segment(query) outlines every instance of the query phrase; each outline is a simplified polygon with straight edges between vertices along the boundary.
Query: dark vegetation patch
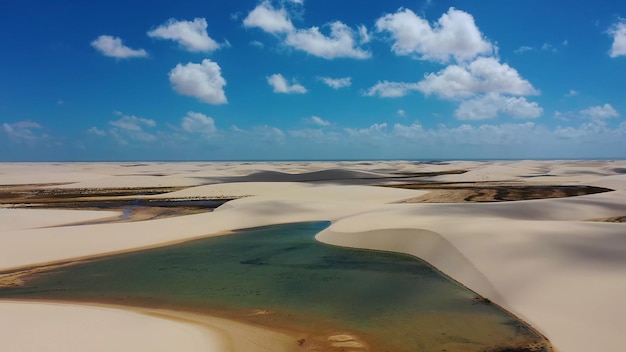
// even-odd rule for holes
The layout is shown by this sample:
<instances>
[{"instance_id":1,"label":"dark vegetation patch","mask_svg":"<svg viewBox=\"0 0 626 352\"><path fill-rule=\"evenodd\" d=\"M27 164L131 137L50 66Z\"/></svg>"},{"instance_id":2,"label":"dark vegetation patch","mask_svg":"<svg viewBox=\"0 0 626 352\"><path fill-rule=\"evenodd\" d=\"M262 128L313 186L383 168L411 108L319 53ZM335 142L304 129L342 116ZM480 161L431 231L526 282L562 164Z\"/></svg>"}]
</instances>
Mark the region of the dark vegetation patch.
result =
<instances>
[{"instance_id":1,"label":"dark vegetation patch","mask_svg":"<svg viewBox=\"0 0 626 352\"><path fill-rule=\"evenodd\" d=\"M626 216L619 216L615 217L606 218L598 219L592 219L588 221L604 222L621 223L626 223Z\"/></svg>"},{"instance_id":2,"label":"dark vegetation patch","mask_svg":"<svg viewBox=\"0 0 626 352\"><path fill-rule=\"evenodd\" d=\"M456 183L411 183L385 186L387 187L422 190L429 190L448 191L450 194L456 191L463 192L464 198L456 200L460 202L495 202L560 198L593 194L614 191L611 189L593 186L575 185L566 186L558 185L500 185L492 183L468 182L458 182Z\"/></svg>"},{"instance_id":3,"label":"dark vegetation patch","mask_svg":"<svg viewBox=\"0 0 626 352\"><path fill-rule=\"evenodd\" d=\"M143 188L123 188L101 189L56 189L41 188L41 186L29 185L23 185L19 186L4 186L0 187L0 204L51 203L51 204L58 203L79 202L99 200L105 200L117 197L163 194L180 190L185 187L165 187Z\"/></svg>"},{"instance_id":4,"label":"dark vegetation patch","mask_svg":"<svg viewBox=\"0 0 626 352\"><path fill-rule=\"evenodd\" d=\"M626 174L626 168L614 168L610 170L618 174Z\"/></svg>"},{"instance_id":5,"label":"dark vegetation patch","mask_svg":"<svg viewBox=\"0 0 626 352\"><path fill-rule=\"evenodd\" d=\"M22 185L20 186L0 186L0 205L6 205L15 208L68 209L121 211L122 215L116 219L107 219L86 222L91 224L96 223L116 221L133 221L148 220L207 212L212 210L232 199L154 199L134 198L139 196L163 194L184 189L180 187L134 188L100 189L45 189L40 185Z\"/></svg>"}]
</instances>

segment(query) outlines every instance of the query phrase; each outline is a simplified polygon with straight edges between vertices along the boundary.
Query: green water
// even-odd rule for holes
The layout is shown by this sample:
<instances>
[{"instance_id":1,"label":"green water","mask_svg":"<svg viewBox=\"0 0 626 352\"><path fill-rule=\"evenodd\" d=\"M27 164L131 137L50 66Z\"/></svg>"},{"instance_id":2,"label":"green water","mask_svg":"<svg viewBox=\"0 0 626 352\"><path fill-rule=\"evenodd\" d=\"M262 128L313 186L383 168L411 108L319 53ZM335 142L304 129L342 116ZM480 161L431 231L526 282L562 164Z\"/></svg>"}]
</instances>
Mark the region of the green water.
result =
<instances>
[{"instance_id":1,"label":"green water","mask_svg":"<svg viewBox=\"0 0 626 352\"><path fill-rule=\"evenodd\" d=\"M368 343L373 351L527 351L519 348L543 340L520 321L492 304L474 302L475 294L431 268L428 264L409 255L335 247L317 242L313 237L328 223L299 223L241 230L232 235L208 238L162 248L114 256L55 270L28 278L26 286L0 289L0 298L27 298L106 302L120 304L171 308L229 315L258 324L276 327L285 326L319 336L342 332L354 334ZM266 315L249 315L256 310L271 311Z\"/></svg>"}]
</instances>

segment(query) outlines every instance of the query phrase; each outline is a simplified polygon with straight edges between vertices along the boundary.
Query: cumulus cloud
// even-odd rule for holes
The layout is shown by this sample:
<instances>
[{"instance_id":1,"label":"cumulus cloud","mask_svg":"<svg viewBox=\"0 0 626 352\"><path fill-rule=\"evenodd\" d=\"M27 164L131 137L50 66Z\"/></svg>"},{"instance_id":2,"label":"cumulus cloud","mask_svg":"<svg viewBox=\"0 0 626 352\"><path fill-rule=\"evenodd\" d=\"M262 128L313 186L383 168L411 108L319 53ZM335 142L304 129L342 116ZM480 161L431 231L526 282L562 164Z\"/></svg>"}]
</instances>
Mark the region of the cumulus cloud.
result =
<instances>
[{"instance_id":1,"label":"cumulus cloud","mask_svg":"<svg viewBox=\"0 0 626 352\"><path fill-rule=\"evenodd\" d=\"M41 135L36 131L42 129L42 126L38 123L28 120L24 121L21 121L9 124L10 123L3 123L0 127L0 132L10 139L16 142L33 142L45 136Z\"/></svg>"},{"instance_id":2,"label":"cumulus cloud","mask_svg":"<svg viewBox=\"0 0 626 352\"><path fill-rule=\"evenodd\" d=\"M107 35L101 35L95 40L91 42L91 46L102 53L103 55L120 59L139 57L146 57L148 56L147 52L143 49L131 49L130 47L123 45L122 41L119 37L115 37Z\"/></svg>"},{"instance_id":3,"label":"cumulus cloud","mask_svg":"<svg viewBox=\"0 0 626 352\"><path fill-rule=\"evenodd\" d=\"M626 55L626 20L622 19L611 27L608 32L613 38L613 42L611 48L609 52L610 57L614 58Z\"/></svg>"},{"instance_id":4,"label":"cumulus cloud","mask_svg":"<svg viewBox=\"0 0 626 352\"><path fill-rule=\"evenodd\" d=\"M106 133L115 137L120 143L124 144L128 143L128 140L134 140L144 142L152 142L156 140L156 135L146 131L146 128L152 128L156 126L156 121L131 115L126 115L117 111L113 113L121 117L117 120L108 121L112 128ZM100 132L105 132L93 127L89 131L94 134L98 134Z\"/></svg>"},{"instance_id":5,"label":"cumulus cloud","mask_svg":"<svg viewBox=\"0 0 626 352\"><path fill-rule=\"evenodd\" d=\"M107 135L106 131L104 130L102 130L94 126L87 130L87 133L102 137Z\"/></svg>"},{"instance_id":6,"label":"cumulus cloud","mask_svg":"<svg viewBox=\"0 0 626 352\"><path fill-rule=\"evenodd\" d=\"M222 77L220 65L208 59L204 59L200 64L190 62L185 65L179 64L169 72L169 78L174 90L180 94L194 97L206 103L213 104L223 104L227 103L227 99L224 90L227 81Z\"/></svg>"},{"instance_id":7,"label":"cumulus cloud","mask_svg":"<svg viewBox=\"0 0 626 352\"><path fill-rule=\"evenodd\" d=\"M193 52L210 52L220 48L220 45L207 34L207 22L205 18L197 18L192 21L188 21L171 19L164 24L146 33L149 37L161 39L172 40L178 43L187 50Z\"/></svg>"},{"instance_id":8,"label":"cumulus cloud","mask_svg":"<svg viewBox=\"0 0 626 352\"><path fill-rule=\"evenodd\" d=\"M266 32L274 34L291 32L295 29L289 17L289 16L284 8L278 9L274 8L269 1L263 1L247 15L243 22L244 26L249 28L256 27L261 29Z\"/></svg>"},{"instance_id":9,"label":"cumulus cloud","mask_svg":"<svg viewBox=\"0 0 626 352\"><path fill-rule=\"evenodd\" d=\"M406 111L402 109L398 109L400 110L397 110L397 115L401 117L406 117Z\"/></svg>"},{"instance_id":10,"label":"cumulus cloud","mask_svg":"<svg viewBox=\"0 0 626 352\"><path fill-rule=\"evenodd\" d=\"M495 58L489 58L481 57L468 64L451 65L436 73L426 74L424 79L417 83L381 81L366 91L365 95L369 96L392 97L402 97L415 90L419 90L426 95L436 95L441 98L451 100L465 99L476 95L490 93L517 95L535 95L539 93L527 80L523 79L515 69L506 64L499 63Z\"/></svg>"},{"instance_id":11,"label":"cumulus cloud","mask_svg":"<svg viewBox=\"0 0 626 352\"><path fill-rule=\"evenodd\" d=\"M338 89L351 86L351 77L338 78L324 77L318 77L318 79L328 86L334 89Z\"/></svg>"},{"instance_id":12,"label":"cumulus cloud","mask_svg":"<svg viewBox=\"0 0 626 352\"><path fill-rule=\"evenodd\" d=\"M540 94L527 80L523 79L515 69L506 64L499 63L495 58L490 58L482 57L475 60L468 65L451 65L439 72L427 74L424 79L418 83L417 88L425 94L429 95L433 94L445 99L457 99L483 93L495 93L517 95L535 95Z\"/></svg>"},{"instance_id":13,"label":"cumulus cloud","mask_svg":"<svg viewBox=\"0 0 626 352\"><path fill-rule=\"evenodd\" d=\"M329 29L329 33L325 34L316 26L305 29L296 29L291 21L289 14L285 8L276 8L268 1L264 1L253 9L243 21L244 27L250 28L257 27L268 33L280 36L284 44L291 47L325 59L348 58L365 59L371 57L371 52L359 48L359 45L364 44L370 41L370 36L365 26L359 26L356 31L340 21L336 21L326 25Z\"/></svg>"},{"instance_id":14,"label":"cumulus cloud","mask_svg":"<svg viewBox=\"0 0 626 352\"><path fill-rule=\"evenodd\" d=\"M287 132L289 136L301 139L305 139L315 143L319 143L323 144L328 142L328 137L326 133L320 129L301 129L299 130L290 130Z\"/></svg>"},{"instance_id":15,"label":"cumulus cloud","mask_svg":"<svg viewBox=\"0 0 626 352\"><path fill-rule=\"evenodd\" d=\"M205 115L201 113L193 112L188 112L185 117L182 118L181 123L181 129L188 133L194 133L206 135L210 135L215 134L217 130L214 119Z\"/></svg>"},{"instance_id":16,"label":"cumulus cloud","mask_svg":"<svg viewBox=\"0 0 626 352\"><path fill-rule=\"evenodd\" d=\"M617 117L620 115L611 105L607 103L602 106L594 106L580 111L580 114L586 117L593 119L600 120L608 118Z\"/></svg>"},{"instance_id":17,"label":"cumulus cloud","mask_svg":"<svg viewBox=\"0 0 626 352\"><path fill-rule=\"evenodd\" d=\"M257 137L261 141L265 142L278 143L284 143L285 134L282 130L276 127L271 126L267 125L263 125L261 126L255 126L250 132Z\"/></svg>"},{"instance_id":18,"label":"cumulus cloud","mask_svg":"<svg viewBox=\"0 0 626 352\"><path fill-rule=\"evenodd\" d=\"M268 83L268 84L272 86L275 93L281 93L290 94L292 93L303 94L307 92L307 89L303 86L297 83L289 84L285 78L280 74L274 74L266 78Z\"/></svg>"},{"instance_id":19,"label":"cumulus cloud","mask_svg":"<svg viewBox=\"0 0 626 352\"><path fill-rule=\"evenodd\" d=\"M359 43L361 44L365 44L370 42L371 40L371 36L366 26L365 25L361 25L357 27L359 36Z\"/></svg>"},{"instance_id":20,"label":"cumulus cloud","mask_svg":"<svg viewBox=\"0 0 626 352\"><path fill-rule=\"evenodd\" d=\"M379 82L367 90L363 95L370 96L376 96L386 98L397 98L405 96L411 92L419 89L418 83L395 82L383 81Z\"/></svg>"},{"instance_id":21,"label":"cumulus cloud","mask_svg":"<svg viewBox=\"0 0 626 352\"><path fill-rule=\"evenodd\" d=\"M572 97L577 96L581 93L573 89L570 89L570 91L564 95L567 97Z\"/></svg>"},{"instance_id":22,"label":"cumulus cloud","mask_svg":"<svg viewBox=\"0 0 626 352\"><path fill-rule=\"evenodd\" d=\"M122 130L129 131L142 131L144 126L148 127L152 127L156 126L156 122L154 120L137 117L133 115L123 115L120 119L108 122L112 125Z\"/></svg>"},{"instance_id":23,"label":"cumulus cloud","mask_svg":"<svg viewBox=\"0 0 626 352\"><path fill-rule=\"evenodd\" d=\"M455 116L461 120L478 120L494 118L500 113L519 118L531 119L539 117L543 113L543 109L535 102L528 102L524 97L507 97L495 93L492 93L462 102L455 112Z\"/></svg>"},{"instance_id":24,"label":"cumulus cloud","mask_svg":"<svg viewBox=\"0 0 626 352\"><path fill-rule=\"evenodd\" d=\"M315 125L324 127L325 126L330 126L331 124L330 122L321 118L317 116L313 116L310 118L305 118L304 121L309 124L313 124Z\"/></svg>"},{"instance_id":25,"label":"cumulus cloud","mask_svg":"<svg viewBox=\"0 0 626 352\"><path fill-rule=\"evenodd\" d=\"M385 149L390 145L395 143L394 139L388 131L388 127L387 123L375 123L365 128L345 128L343 132L342 144L347 144L353 147L360 148L366 151L369 158L372 154L381 149Z\"/></svg>"},{"instance_id":26,"label":"cumulus cloud","mask_svg":"<svg viewBox=\"0 0 626 352\"><path fill-rule=\"evenodd\" d=\"M330 32L328 36L321 33L319 27L314 27L307 29L300 29L290 32L285 39L285 44L306 52L312 55L327 59L342 58L346 58L365 59L371 57L371 53L357 47L356 34L350 27L339 21L336 21L329 24Z\"/></svg>"},{"instance_id":27,"label":"cumulus cloud","mask_svg":"<svg viewBox=\"0 0 626 352\"><path fill-rule=\"evenodd\" d=\"M482 54L491 54L496 48L486 39L475 24L473 16L469 13L451 8L444 14L431 26L427 20L418 16L412 10L400 8L396 13L384 15L376 21L376 28L378 32L388 32L393 40L392 51L399 55L417 55L420 59L441 62L447 62L453 58L458 61L469 61Z\"/></svg>"}]
</instances>

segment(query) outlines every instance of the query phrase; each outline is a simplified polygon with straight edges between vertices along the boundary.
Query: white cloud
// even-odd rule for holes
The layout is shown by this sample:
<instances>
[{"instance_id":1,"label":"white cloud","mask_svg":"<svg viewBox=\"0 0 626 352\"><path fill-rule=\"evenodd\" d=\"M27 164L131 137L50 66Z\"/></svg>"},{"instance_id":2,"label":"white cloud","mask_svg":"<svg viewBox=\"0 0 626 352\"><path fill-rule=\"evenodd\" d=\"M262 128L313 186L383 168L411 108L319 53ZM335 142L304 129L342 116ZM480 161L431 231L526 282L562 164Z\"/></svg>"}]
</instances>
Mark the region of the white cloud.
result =
<instances>
[{"instance_id":1,"label":"white cloud","mask_svg":"<svg viewBox=\"0 0 626 352\"><path fill-rule=\"evenodd\" d=\"M281 129L271 126L265 125L257 126L252 129L251 132L254 135L260 140L264 142L278 143L280 144L284 142L285 133Z\"/></svg>"},{"instance_id":2,"label":"white cloud","mask_svg":"<svg viewBox=\"0 0 626 352\"><path fill-rule=\"evenodd\" d=\"M619 113L608 103L601 106L594 106L580 111L581 115L593 119L603 119L615 117L619 117Z\"/></svg>"},{"instance_id":3,"label":"white cloud","mask_svg":"<svg viewBox=\"0 0 626 352\"><path fill-rule=\"evenodd\" d=\"M495 93L517 95L535 95L539 93L528 81L520 77L519 73L513 68L506 64L499 63L495 58L487 58L481 57L472 62L468 65L451 65L439 72L427 74L423 80L417 84L417 89L428 95L434 94L445 99L455 99L467 97L483 93Z\"/></svg>"},{"instance_id":4,"label":"white cloud","mask_svg":"<svg viewBox=\"0 0 626 352\"><path fill-rule=\"evenodd\" d=\"M475 126L464 124L454 127L450 127L442 125L432 129L427 129L417 122L411 125L395 124L392 131L391 135L399 137L411 141L418 141L424 144L434 145L438 148L448 145L518 145L528 143L534 138L541 139L550 134L548 131L532 122L516 124L504 124L496 125L486 124ZM500 154L503 156L507 154Z\"/></svg>"},{"instance_id":5,"label":"white cloud","mask_svg":"<svg viewBox=\"0 0 626 352\"><path fill-rule=\"evenodd\" d=\"M419 17L409 9L400 9L396 13L384 15L376 21L377 32L389 32L394 41L392 49L397 55L418 55L420 59L441 62L446 62L453 58L460 62L470 60L481 54L491 54L495 49L493 45L485 39L483 35L477 27L471 14L450 7L447 13L442 15L432 27L426 19Z\"/></svg>"},{"instance_id":6,"label":"white cloud","mask_svg":"<svg viewBox=\"0 0 626 352\"><path fill-rule=\"evenodd\" d=\"M262 42L255 40L254 40L249 43L250 45L261 49L264 48L264 44Z\"/></svg>"},{"instance_id":7,"label":"white cloud","mask_svg":"<svg viewBox=\"0 0 626 352\"><path fill-rule=\"evenodd\" d=\"M28 120L24 121L21 121L10 124L8 123L3 123L0 127L0 132L5 135L10 139L16 142L33 142L45 136L40 135L35 131L42 129L41 125L35 122Z\"/></svg>"},{"instance_id":8,"label":"white cloud","mask_svg":"<svg viewBox=\"0 0 626 352\"><path fill-rule=\"evenodd\" d=\"M514 51L515 53L522 54L526 52L532 51L535 50L533 47L529 46L522 46L520 47Z\"/></svg>"},{"instance_id":9,"label":"white cloud","mask_svg":"<svg viewBox=\"0 0 626 352\"><path fill-rule=\"evenodd\" d=\"M179 64L169 72L169 79L173 86L173 89L180 94L194 97L204 102L211 104L222 104L227 103L227 99L225 95L224 88L226 81L222 76L220 66L216 63L208 59L205 59L199 64L189 62L185 65Z\"/></svg>"},{"instance_id":10,"label":"white cloud","mask_svg":"<svg viewBox=\"0 0 626 352\"><path fill-rule=\"evenodd\" d=\"M573 89L570 89L570 91L564 95L567 97L571 97L578 96L580 93L577 91Z\"/></svg>"},{"instance_id":11,"label":"white cloud","mask_svg":"<svg viewBox=\"0 0 626 352\"><path fill-rule=\"evenodd\" d=\"M397 110L397 115L402 117L406 117L406 113L405 110L401 109Z\"/></svg>"},{"instance_id":12,"label":"white cloud","mask_svg":"<svg viewBox=\"0 0 626 352\"><path fill-rule=\"evenodd\" d=\"M320 80L325 84L334 89L339 89L345 87L349 87L351 84L351 77L338 78L322 77L318 77L319 81Z\"/></svg>"},{"instance_id":13,"label":"white cloud","mask_svg":"<svg viewBox=\"0 0 626 352\"><path fill-rule=\"evenodd\" d=\"M544 43L541 48L541 50L545 51L549 51L555 53L558 51L552 44L548 43Z\"/></svg>"},{"instance_id":14,"label":"white cloud","mask_svg":"<svg viewBox=\"0 0 626 352\"><path fill-rule=\"evenodd\" d=\"M424 138L427 134L426 130L423 127L419 122L416 122L411 125L395 124L392 130L392 134L397 136L409 139L420 139Z\"/></svg>"},{"instance_id":15,"label":"white cloud","mask_svg":"<svg viewBox=\"0 0 626 352\"><path fill-rule=\"evenodd\" d=\"M186 116L182 118L181 125L182 130L188 133L196 133L200 134L209 135L215 134L217 130L214 119L205 115L201 113L193 112L188 112Z\"/></svg>"},{"instance_id":16,"label":"white cloud","mask_svg":"<svg viewBox=\"0 0 626 352\"><path fill-rule=\"evenodd\" d=\"M86 131L90 134L96 135L102 137L107 135L106 131L100 129L94 126L90 128Z\"/></svg>"},{"instance_id":17,"label":"white cloud","mask_svg":"<svg viewBox=\"0 0 626 352\"><path fill-rule=\"evenodd\" d=\"M289 136L308 140L317 143L327 143L327 135L320 129L301 129L299 130L291 130L287 132Z\"/></svg>"},{"instance_id":18,"label":"white cloud","mask_svg":"<svg viewBox=\"0 0 626 352\"><path fill-rule=\"evenodd\" d=\"M155 127L156 123L154 120L137 117L133 115L124 115L118 120L108 122L113 126L114 126L122 130L129 131L133 131L135 132L142 131L144 126L147 127Z\"/></svg>"},{"instance_id":19,"label":"white cloud","mask_svg":"<svg viewBox=\"0 0 626 352\"><path fill-rule=\"evenodd\" d=\"M360 40L359 41L360 44L365 44L370 42L371 40L371 36L366 26L365 25L362 25L358 26L358 31Z\"/></svg>"},{"instance_id":20,"label":"white cloud","mask_svg":"<svg viewBox=\"0 0 626 352\"><path fill-rule=\"evenodd\" d=\"M626 56L626 20L619 20L621 21L616 23L607 31L613 38L613 42L611 48L609 52L610 57L615 58L621 56Z\"/></svg>"},{"instance_id":21,"label":"white cloud","mask_svg":"<svg viewBox=\"0 0 626 352\"><path fill-rule=\"evenodd\" d=\"M313 55L327 59L342 58L348 58L365 59L371 57L371 53L357 47L354 31L350 27L339 21L329 23L331 33L327 36L321 33L318 27L314 27L307 29L298 29L289 33L284 43Z\"/></svg>"},{"instance_id":22,"label":"white cloud","mask_svg":"<svg viewBox=\"0 0 626 352\"><path fill-rule=\"evenodd\" d=\"M497 117L499 113L510 115L517 118L523 118L530 119L540 117L544 110L535 102L528 102L524 97L507 97L492 93L462 102L455 112L455 116L459 119L464 120L477 120L488 119Z\"/></svg>"},{"instance_id":23,"label":"white cloud","mask_svg":"<svg viewBox=\"0 0 626 352\"><path fill-rule=\"evenodd\" d=\"M378 83L366 91L363 95L370 96L377 96L387 98L397 98L402 97L406 95L412 91L418 90L419 84L415 83L395 82L383 81Z\"/></svg>"},{"instance_id":24,"label":"white cloud","mask_svg":"<svg viewBox=\"0 0 626 352\"><path fill-rule=\"evenodd\" d=\"M381 136L385 134L387 129L387 123L376 123L366 128L346 128L345 131L349 136L356 137L374 137Z\"/></svg>"},{"instance_id":25,"label":"white cloud","mask_svg":"<svg viewBox=\"0 0 626 352\"><path fill-rule=\"evenodd\" d=\"M304 121L309 124L312 124L324 127L325 126L330 126L331 124L330 122L321 118L317 116L313 116L310 118L305 118Z\"/></svg>"},{"instance_id":26,"label":"white cloud","mask_svg":"<svg viewBox=\"0 0 626 352\"><path fill-rule=\"evenodd\" d=\"M119 37L115 37L107 35L101 35L95 40L91 42L91 46L100 51L103 55L120 59L126 58L141 57L146 57L148 56L147 52L143 49L131 49L130 47L123 45L122 41Z\"/></svg>"},{"instance_id":27,"label":"white cloud","mask_svg":"<svg viewBox=\"0 0 626 352\"><path fill-rule=\"evenodd\" d=\"M144 129L149 128L157 127L155 120L138 117L133 115L125 115L122 113L117 111L113 113L121 117L117 120L109 121L109 125L114 126L105 133L109 134L118 140L121 144L127 144L129 139L144 142L152 142L156 140L156 136ZM93 127L87 131L93 134L102 135L102 130Z\"/></svg>"},{"instance_id":28,"label":"white cloud","mask_svg":"<svg viewBox=\"0 0 626 352\"><path fill-rule=\"evenodd\" d=\"M269 1L264 1L252 10L246 17L243 22L244 26L249 28L253 27L257 27L271 34L285 33L293 31L294 27L285 9L284 8L278 9L274 8Z\"/></svg>"},{"instance_id":29,"label":"white cloud","mask_svg":"<svg viewBox=\"0 0 626 352\"><path fill-rule=\"evenodd\" d=\"M293 84L289 84L285 78L280 74L273 74L267 78L267 82L272 86L275 93L282 93L289 94L294 93L303 94L307 92L307 89L303 86L294 82Z\"/></svg>"},{"instance_id":30,"label":"white cloud","mask_svg":"<svg viewBox=\"0 0 626 352\"><path fill-rule=\"evenodd\" d=\"M171 19L164 24L154 29L147 32L148 37L171 40L175 41L189 51L196 52L210 52L220 48L220 45L207 34L207 22L205 18L196 18L192 21L188 21Z\"/></svg>"},{"instance_id":31,"label":"white cloud","mask_svg":"<svg viewBox=\"0 0 626 352\"><path fill-rule=\"evenodd\" d=\"M330 29L328 35L323 34L317 26L306 29L296 29L291 21L289 14L285 8L276 8L268 1L263 1L249 13L243 22L244 26L250 28L255 27L260 28L266 32L277 35L283 35L284 44L294 48L325 59L348 58L365 59L371 57L371 53L358 47L370 41L370 37L366 27L362 25L358 27L356 32L344 23L337 21L327 24ZM299 0L285 0L293 3L302 4Z\"/></svg>"}]
</instances>

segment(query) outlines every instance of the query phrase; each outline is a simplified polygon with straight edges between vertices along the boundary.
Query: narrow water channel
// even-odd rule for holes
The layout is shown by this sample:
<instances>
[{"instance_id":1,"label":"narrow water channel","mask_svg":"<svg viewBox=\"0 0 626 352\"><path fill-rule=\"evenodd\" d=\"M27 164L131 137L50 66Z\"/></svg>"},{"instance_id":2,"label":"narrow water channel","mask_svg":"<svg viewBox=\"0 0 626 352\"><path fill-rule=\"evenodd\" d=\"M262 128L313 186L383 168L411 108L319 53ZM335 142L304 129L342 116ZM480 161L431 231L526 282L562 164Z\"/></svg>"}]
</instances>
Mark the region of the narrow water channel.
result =
<instances>
[{"instance_id":1,"label":"narrow water channel","mask_svg":"<svg viewBox=\"0 0 626 352\"><path fill-rule=\"evenodd\" d=\"M351 334L365 342L371 351L549 351L541 347L543 338L518 319L488 302L477 300L475 294L435 270L428 264L412 256L393 253L336 247L317 242L313 236L329 224L320 222L279 225L241 230L232 235L201 239L167 247L107 257L51 271L28 278L24 287L0 288L0 298L23 298L99 302L156 307L220 314L271 327L289 327L318 337L341 333Z\"/></svg>"}]
</instances>

